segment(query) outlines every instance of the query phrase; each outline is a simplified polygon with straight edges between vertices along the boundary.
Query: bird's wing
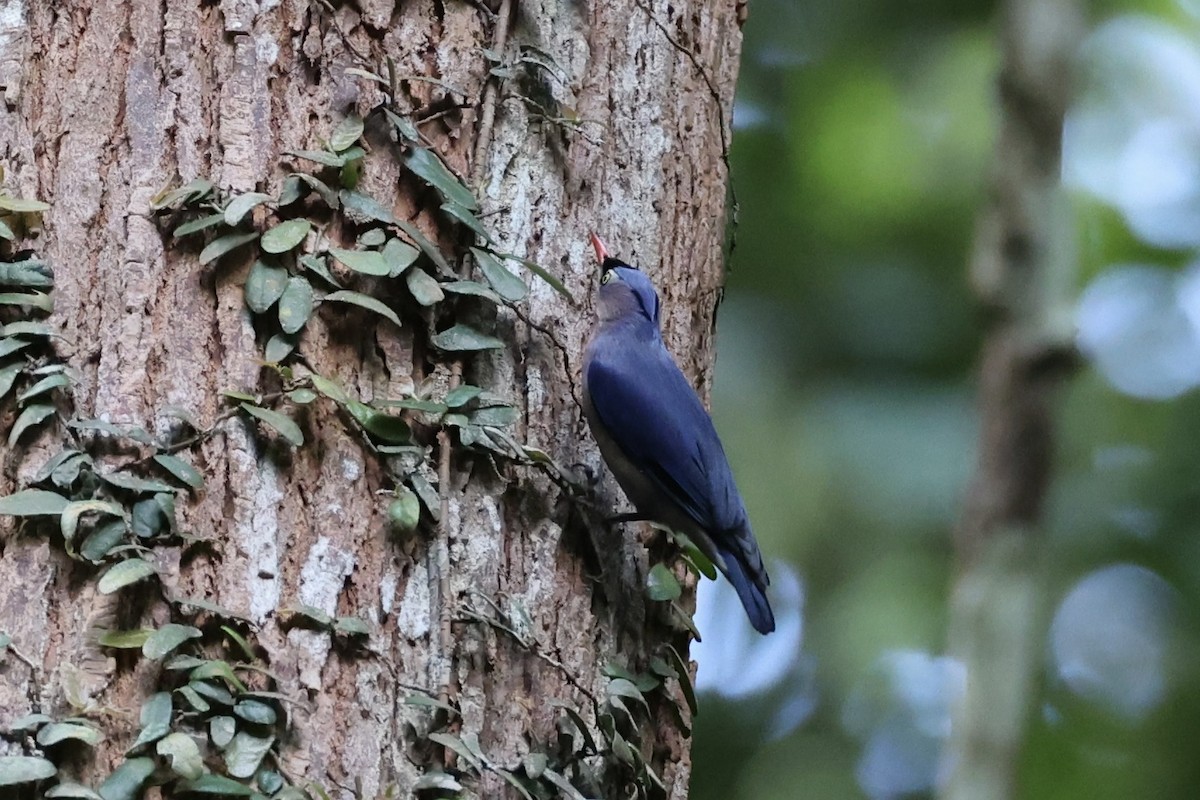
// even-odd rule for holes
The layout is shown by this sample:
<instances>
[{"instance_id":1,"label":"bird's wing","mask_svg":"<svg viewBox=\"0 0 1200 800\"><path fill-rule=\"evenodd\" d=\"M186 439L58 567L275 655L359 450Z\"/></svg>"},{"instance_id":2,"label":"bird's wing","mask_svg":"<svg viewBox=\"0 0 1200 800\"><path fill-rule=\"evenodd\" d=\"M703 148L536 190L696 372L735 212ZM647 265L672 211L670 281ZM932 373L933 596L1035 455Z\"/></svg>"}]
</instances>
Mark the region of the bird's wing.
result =
<instances>
[{"instance_id":1,"label":"bird's wing","mask_svg":"<svg viewBox=\"0 0 1200 800\"><path fill-rule=\"evenodd\" d=\"M587 385L592 406L608 434L627 458L705 530L721 530L737 524L741 506L724 453L710 418L694 390L660 342L640 342L633 346L599 347L587 368Z\"/></svg>"}]
</instances>

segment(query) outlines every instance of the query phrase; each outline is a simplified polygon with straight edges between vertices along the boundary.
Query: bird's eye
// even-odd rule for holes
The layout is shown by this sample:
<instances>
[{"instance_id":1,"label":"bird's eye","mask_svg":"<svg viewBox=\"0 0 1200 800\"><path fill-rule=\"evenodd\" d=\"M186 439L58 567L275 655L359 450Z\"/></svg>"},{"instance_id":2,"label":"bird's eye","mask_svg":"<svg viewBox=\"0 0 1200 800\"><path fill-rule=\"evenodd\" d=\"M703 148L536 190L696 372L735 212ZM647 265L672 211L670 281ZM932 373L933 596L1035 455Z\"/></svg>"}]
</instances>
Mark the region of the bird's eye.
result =
<instances>
[{"instance_id":1,"label":"bird's eye","mask_svg":"<svg viewBox=\"0 0 1200 800\"><path fill-rule=\"evenodd\" d=\"M617 277L614 270L609 269L605 271L602 275L601 280L601 285L606 285Z\"/></svg>"}]
</instances>

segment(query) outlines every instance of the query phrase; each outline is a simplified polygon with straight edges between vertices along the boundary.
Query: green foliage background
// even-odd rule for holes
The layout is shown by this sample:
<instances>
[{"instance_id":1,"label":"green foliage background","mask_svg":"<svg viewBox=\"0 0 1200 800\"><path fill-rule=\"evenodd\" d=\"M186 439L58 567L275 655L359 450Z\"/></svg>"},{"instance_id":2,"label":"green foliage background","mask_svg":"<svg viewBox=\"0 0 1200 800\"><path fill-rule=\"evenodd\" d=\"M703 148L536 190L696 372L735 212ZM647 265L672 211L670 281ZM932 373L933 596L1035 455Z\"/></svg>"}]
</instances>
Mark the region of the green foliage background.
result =
<instances>
[{"instance_id":1,"label":"green foliage background","mask_svg":"<svg viewBox=\"0 0 1200 800\"><path fill-rule=\"evenodd\" d=\"M714 412L765 553L796 565L805 587L803 652L816 663L816 712L781 740L763 741L762 718L773 709L768 701L701 698L692 798L822 799L864 796L854 775L862 744L843 729L843 704L882 653L895 647L944 654L953 563L951 535L974 462L977 353L986 322L965 277L975 222L985 196L997 121L993 80L999 61L996 4L924 0L912 3L756 0L747 24L733 153L734 181L742 209L727 298L722 310ZM1110 563L1131 562L1157 571L1177 593L1165 699L1137 723L1066 693L1044 662L1022 765L1022 798L1193 797L1200 773L1192 750L1200 729L1200 685L1195 667L1200 586L1200 546L1196 520L1200 400L1193 393L1165 403L1124 398L1086 365L1060 395L1058 460L1045 534L1046 622L1066 591L1084 574ZM1108 264L1152 254L1157 263L1178 267L1190 254L1155 251L1133 238L1115 212L1076 197L1080 289ZM1129 11L1197 29L1184 4L1161 0L1112 0L1087 7L1090 26ZM1127 508L1143 509L1158 521L1153 536L1134 537L1112 521ZM1101 454L1126 447L1152 454L1146 459L1108 460Z\"/></svg>"}]
</instances>

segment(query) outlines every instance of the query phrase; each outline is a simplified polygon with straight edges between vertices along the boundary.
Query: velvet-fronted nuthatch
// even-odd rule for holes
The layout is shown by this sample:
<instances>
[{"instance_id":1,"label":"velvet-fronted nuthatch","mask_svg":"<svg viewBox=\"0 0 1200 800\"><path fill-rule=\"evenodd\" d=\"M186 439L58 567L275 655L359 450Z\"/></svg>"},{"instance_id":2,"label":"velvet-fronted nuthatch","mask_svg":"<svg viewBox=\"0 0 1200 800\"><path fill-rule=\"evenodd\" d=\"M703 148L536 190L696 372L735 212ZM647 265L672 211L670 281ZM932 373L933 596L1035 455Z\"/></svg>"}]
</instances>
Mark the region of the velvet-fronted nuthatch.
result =
<instances>
[{"instance_id":1,"label":"velvet-fronted nuthatch","mask_svg":"<svg viewBox=\"0 0 1200 800\"><path fill-rule=\"evenodd\" d=\"M773 631L776 623L765 593L769 578L726 457L710 417L696 393L667 350L660 332L660 299L651 281L635 268L609 255L600 239L592 233L591 241L603 271L597 299L598 321L586 349L583 365L584 411L605 461L640 516L686 534L734 586L754 628L763 634Z\"/></svg>"}]
</instances>

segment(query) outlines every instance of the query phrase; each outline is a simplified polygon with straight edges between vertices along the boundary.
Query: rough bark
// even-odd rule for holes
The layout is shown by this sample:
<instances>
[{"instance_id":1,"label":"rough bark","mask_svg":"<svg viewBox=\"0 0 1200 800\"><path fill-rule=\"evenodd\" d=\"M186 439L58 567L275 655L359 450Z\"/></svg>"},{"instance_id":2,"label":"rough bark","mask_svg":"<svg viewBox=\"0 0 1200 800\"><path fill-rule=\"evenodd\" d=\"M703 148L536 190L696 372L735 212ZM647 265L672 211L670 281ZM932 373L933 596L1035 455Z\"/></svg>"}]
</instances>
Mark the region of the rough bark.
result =
<instances>
[{"instance_id":1,"label":"rough bark","mask_svg":"<svg viewBox=\"0 0 1200 800\"><path fill-rule=\"evenodd\" d=\"M308 363L365 399L402 396L426 382L443 387L459 373L508 397L524 412L515 435L564 463L604 471L577 406L579 357L590 321L594 272L585 237L594 228L615 251L648 269L664 294L666 338L698 385L707 389L712 358L712 321L721 288L727 130L741 39L735 4L688 0L665 7L547 0L487 8L479 3L377 0L338 4L236 0L179 3L0 0L0 159L16 192L52 203L38 247L55 268L58 351L78 373L72 401L78 414L163 432L171 423L162 408L179 405L207 423L222 411L221 389L267 386L255 329L241 297L249 259L233 257L201 269L196 246L176 243L155 224L149 201L163 188L205 176L226 189L278 192L288 149L314 148L346 112L366 113L381 100L376 87L344 71L395 60L398 74L438 79L402 83L423 132L461 175L474 177L488 227L502 245L558 273L577 298L574 307L537 280L522 312L534 327L503 310L495 324L508 349L457 367L416 349L412 325L398 331L357 313L317 314L298 348ZM405 793L421 771L409 757L408 723L420 727L423 711L401 705L408 686L443 694L462 708L462 731L476 733L490 760L513 769L537 743L553 739L557 699L589 709L582 689L603 696L603 666L614 661L642 669L657 643L672 635L640 593L648 558L636 530L581 529L553 483L534 471L458 457L451 460L441 528L404 545L388 536L379 465L334 413L315 407L301 420L308 442L291 452L234 419L193 455L207 488L180 510L185 529L212 540L207 549L157 548L155 555L166 593L206 597L251 619L279 691L299 699L279 758L286 775L336 790L359 782L366 797L397 785ZM0 730L29 710L94 716L108 738L72 767L85 783L110 772L136 734L138 707L159 679L159 666L97 647L93 630L168 621L169 609L153 591L132 603L96 593L93 571L2 518L0 525L0 625L34 666L0 662ZM510 58L521 44L535 45L555 58L564 73L547 88L583 120L580 134L536 117L512 83L491 79L482 49L499 45ZM365 188L445 242L430 197L402 179L385 137L370 129ZM372 620L371 658L333 647L327 634L281 627L279 610L300 603ZM647 751L673 798L686 796L689 744L660 709ZM11 492L61 446L65 431L56 425L9 458L0 494ZM464 620L481 597L529 623L523 634L537 654L495 628ZM488 798L509 791L494 775L484 775L475 791ZM606 505L620 498L609 480L599 494Z\"/></svg>"},{"instance_id":2,"label":"rough bark","mask_svg":"<svg viewBox=\"0 0 1200 800\"><path fill-rule=\"evenodd\" d=\"M950 772L939 796L951 800L1003 800L1017 796L1019 759L1026 719L1035 693L1040 616L1040 530L1043 502L1051 479L1054 445L1053 402L1056 390L1074 363L1068 303L1075 266L1070 244L1068 208L1060 186L1062 124L1072 90L1071 73L1082 21L1074 2L1041 3L1036 0L1011 0L1003 5L1003 63L999 80L1001 128L996 150L991 204L979 222L971 278L994 319L983 346L979 385L981 427L977 464L955 540L959 572L951 601L950 649L967 666L967 690L954 719L947 763Z\"/></svg>"}]
</instances>

